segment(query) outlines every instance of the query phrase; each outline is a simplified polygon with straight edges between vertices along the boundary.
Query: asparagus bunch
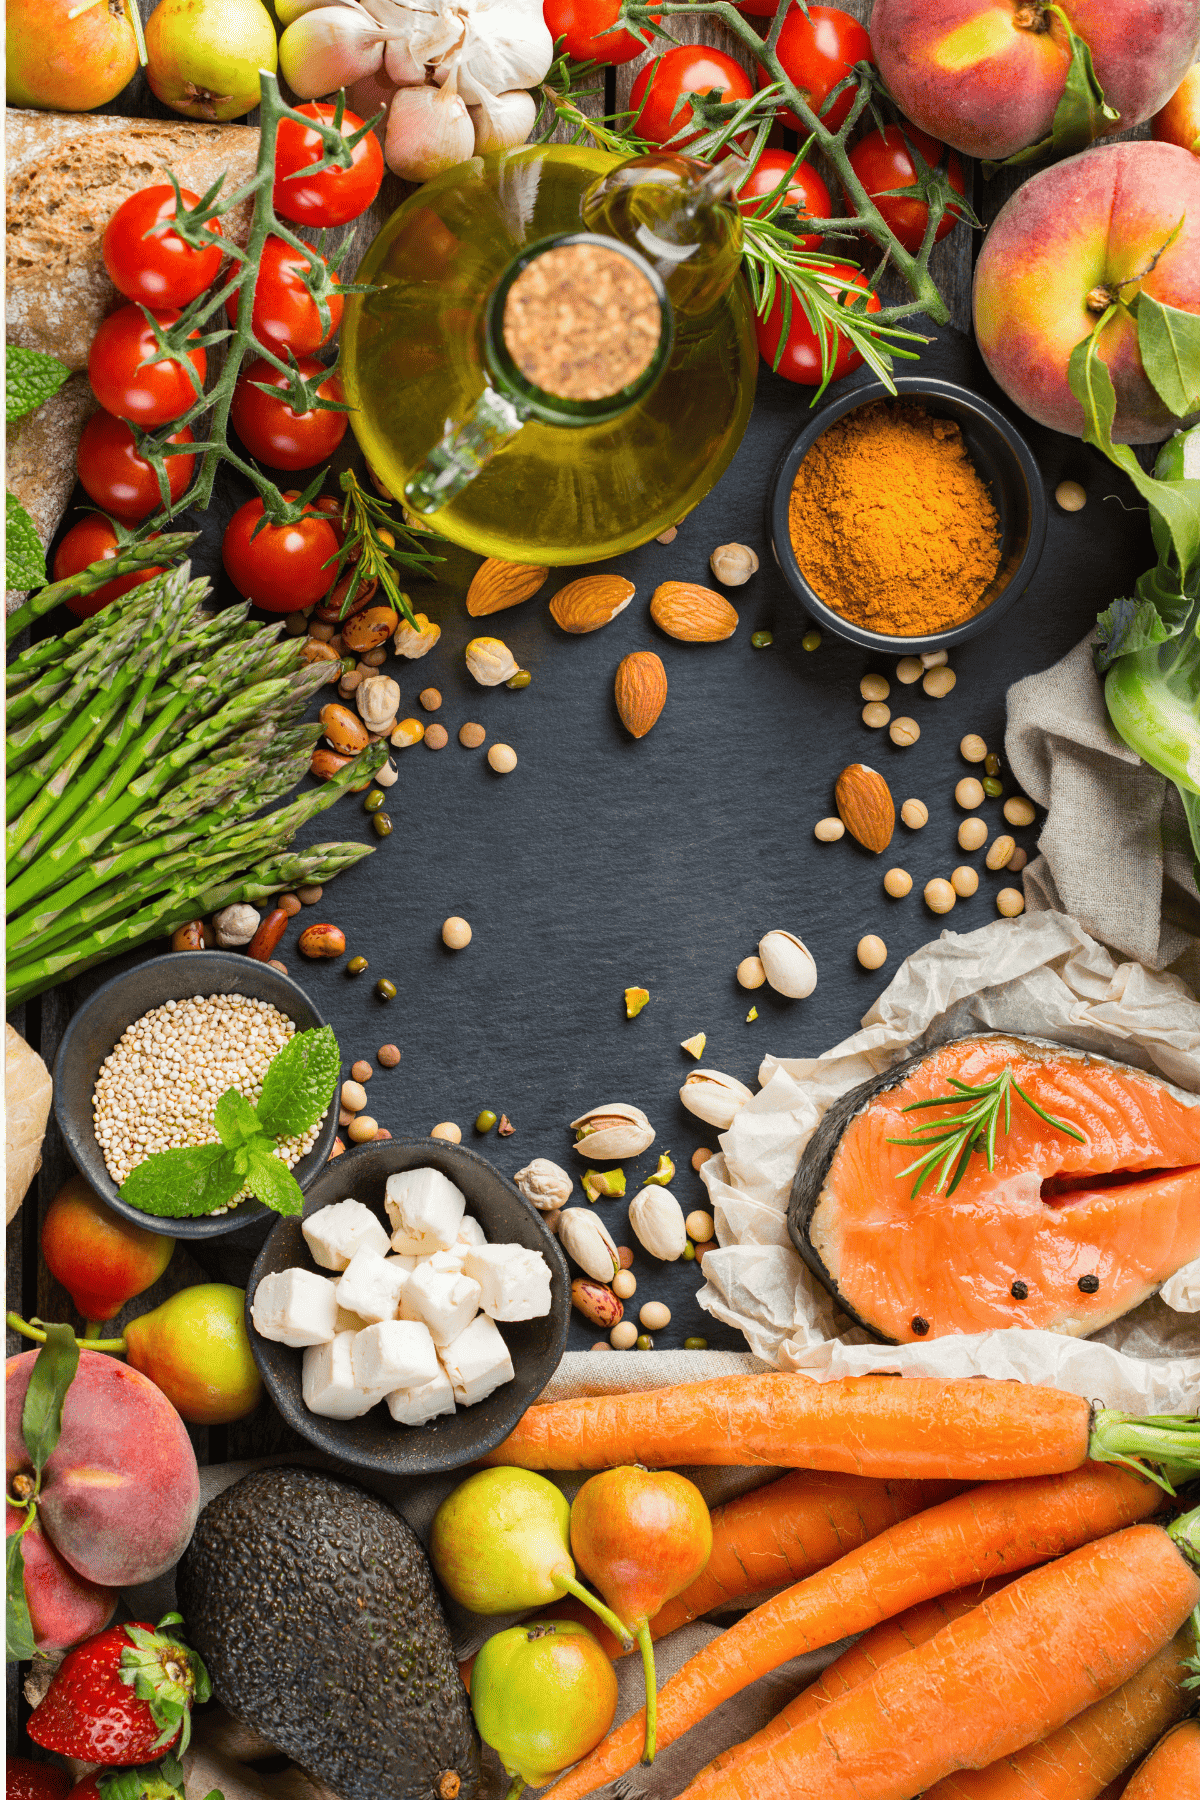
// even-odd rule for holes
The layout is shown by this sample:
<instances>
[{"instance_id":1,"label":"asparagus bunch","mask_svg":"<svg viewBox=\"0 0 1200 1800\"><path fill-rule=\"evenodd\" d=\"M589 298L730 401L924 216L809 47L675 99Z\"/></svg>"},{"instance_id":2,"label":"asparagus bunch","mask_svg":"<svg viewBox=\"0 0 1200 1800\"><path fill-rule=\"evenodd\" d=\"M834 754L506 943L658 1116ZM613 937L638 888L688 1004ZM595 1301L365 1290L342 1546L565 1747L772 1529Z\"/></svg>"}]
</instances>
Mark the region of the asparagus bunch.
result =
<instances>
[{"instance_id":1,"label":"asparagus bunch","mask_svg":"<svg viewBox=\"0 0 1200 1800\"><path fill-rule=\"evenodd\" d=\"M15 658L8 668L6 830L8 1001L10 1007L87 968L234 901L263 899L298 882L324 882L371 851L370 845L328 844L288 856L295 831L380 767L386 747L371 746L333 780L262 817L305 773L321 728L299 720L328 670L303 663L300 642L248 622L244 605L214 616L203 611L210 584L192 579L186 563L139 587L63 637L43 641Z\"/></svg>"}]
</instances>

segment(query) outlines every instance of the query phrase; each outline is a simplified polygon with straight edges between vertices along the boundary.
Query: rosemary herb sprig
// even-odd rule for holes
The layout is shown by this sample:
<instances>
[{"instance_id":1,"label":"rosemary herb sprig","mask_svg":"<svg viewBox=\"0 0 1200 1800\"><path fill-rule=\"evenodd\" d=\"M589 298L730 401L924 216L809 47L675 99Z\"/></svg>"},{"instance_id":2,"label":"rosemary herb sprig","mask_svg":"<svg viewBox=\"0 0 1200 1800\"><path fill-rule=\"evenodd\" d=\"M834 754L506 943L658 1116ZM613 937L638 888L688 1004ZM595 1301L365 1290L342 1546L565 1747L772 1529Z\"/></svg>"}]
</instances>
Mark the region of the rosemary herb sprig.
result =
<instances>
[{"instance_id":1,"label":"rosemary herb sprig","mask_svg":"<svg viewBox=\"0 0 1200 1800\"><path fill-rule=\"evenodd\" d=\"M921 1149L924 1153L897 1176L917 1175L909 1198L916 1198L927 1177L937 1168L933 1193L940 1193L949 1181L948 1194L953 1194L965 1175L972 1154L986 1154L988 1171L994 1170L996 1136L1001 1105L1004 1113L1003 1131L1006 1136L1011 1126L1011 1104L1013 1092L1048 1125L1081 1143L1087 1142L1082 1133L1044 1111L1015 1079L1009 1064L992 1083L971 1085L949 1076L953 1093L916 1102L902 1109L905 1113L932 1108L952 1106L968 1108L951 1119L941 1118L914 1126L913 1137L887 1139L889 1143Z\"/></svg>"},{"instance_id":2,"label":"rosemary herb sprig","mask_svg":"<svg viewBox=\"0 0 1200 1800\"><path fill-rule=\"evenodd\" d=\"M416 621L408 595L398 587L393 565L422 576L429 574L432 565L444 560L421 547L411 533L397 523L380 500L366 492L352 469L345 470L339 479L345 498L341 518L343 541L330 575L330 587L334 585L353 556L353 574L339 613L344 619L363 585L376 580L388 601L415 630Z\"/></svg>"}]
</instances>

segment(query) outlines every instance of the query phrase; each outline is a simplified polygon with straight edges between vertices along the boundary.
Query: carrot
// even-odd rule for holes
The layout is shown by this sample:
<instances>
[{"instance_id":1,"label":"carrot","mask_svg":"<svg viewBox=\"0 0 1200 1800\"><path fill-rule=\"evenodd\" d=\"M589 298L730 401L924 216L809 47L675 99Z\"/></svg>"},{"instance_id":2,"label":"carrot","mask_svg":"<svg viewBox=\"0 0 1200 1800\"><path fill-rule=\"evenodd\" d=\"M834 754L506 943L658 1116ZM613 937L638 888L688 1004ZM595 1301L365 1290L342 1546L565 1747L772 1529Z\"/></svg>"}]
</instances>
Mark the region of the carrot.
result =
<instances>
[{"instance_id":1,"label":"carrot","mask_svg":"<svg viewBox=\"0 0 1200 1800\"><path fill-rule=\"evenodd\" d=\"M1186 1660L1195 1645L1191 1630L1187 1627L1116 1691L1092 1705L1045 1738L981 1770L961 1770L927 1789L923 1800L1095 1800L1187 1710L1191 1702L1183 1684L1188 1672ZM1188 1790L1182 1786L1170 1790L1177 1800Z\"/></svg>"},{"instance_id":2,"label":"carrot","mask_svg":"<svg viewBox=\"0 0 1200 1800\"><path fill-rule=\"evenodd\" d=\"M1188 1719L1167 1733L1134 1773L1125 1791L1126 1800L1183 1800L1200 1794L1200 1720Z\"/></svg>"},{"instance_id":3,"label":"carrot","mask_svg":"<svg viewBox=\"0 0 1200 1800\"><path fill-rule=\"evenodd\" d=\"M896 1525L833 1564L754 1609L685 1663L658 1695L657 1737L660 1751L730 1697L791 1658L870 1628L932 1596L1036 1564L1154 1513L1162 1497L1155 1488L1125 1470L1089 1464L1066 1475L984 1484ZM640 1757L644 1722L640 1714L619 1727L550 1790L554 1800L574 1800L626 1772Z\"/></svg>"},{"instance_id":4,"label":"carrot","mask_svg":"<svg viewBox=\"0 0 1200 1800\"><path fill-rule=\"evenodd\" d=\"M1129 1679L1173 1637L1200 1598L1200 1581L1167 1530L1141 1523L1084 1545L1053 1563L1025 1574L924 1644L885 1666L869 1684L852 1691L776 1743L742 1761L707 1791L710 1800L909 1800L957 1769L985 1767L1052 1733Z\"/></svg>"}]
</instances>

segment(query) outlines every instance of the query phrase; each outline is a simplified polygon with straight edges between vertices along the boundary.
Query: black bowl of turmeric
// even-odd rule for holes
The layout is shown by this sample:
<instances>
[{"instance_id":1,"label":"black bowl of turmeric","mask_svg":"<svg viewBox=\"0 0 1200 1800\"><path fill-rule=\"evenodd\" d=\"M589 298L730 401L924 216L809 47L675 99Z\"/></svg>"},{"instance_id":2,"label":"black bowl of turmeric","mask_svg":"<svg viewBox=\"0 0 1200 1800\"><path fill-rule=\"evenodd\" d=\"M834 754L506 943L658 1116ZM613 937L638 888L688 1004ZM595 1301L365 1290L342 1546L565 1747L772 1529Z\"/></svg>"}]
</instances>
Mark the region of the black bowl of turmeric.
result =
<instances>
[{"instance_id":1,"label":"black bowl of turmeric","mask_svg":"<svg viewBox=\"0 0 1200 1800\"><path fill-rule=\"evenodd\" d=\"M1041 478L1030 447L995 407L969 390L952 382L901 376L893 397L879 381L864 382L831 402L794 441L781 462L768 503L768 535L782 576L813 618L844 638L871 649L917 653L948 648L992 624L1020 597L1033 577L1043 546L1048 512Z\"/></svg>"}]
</instances>

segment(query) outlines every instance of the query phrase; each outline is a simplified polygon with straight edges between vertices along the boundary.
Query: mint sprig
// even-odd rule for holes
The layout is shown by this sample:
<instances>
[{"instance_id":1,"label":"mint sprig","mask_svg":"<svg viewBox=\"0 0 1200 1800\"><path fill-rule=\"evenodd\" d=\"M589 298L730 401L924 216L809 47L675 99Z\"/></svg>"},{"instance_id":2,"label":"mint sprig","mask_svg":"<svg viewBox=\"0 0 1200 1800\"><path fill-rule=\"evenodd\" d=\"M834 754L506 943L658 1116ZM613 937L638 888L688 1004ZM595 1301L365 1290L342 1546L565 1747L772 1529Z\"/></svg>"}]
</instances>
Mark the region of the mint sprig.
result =
<instances>
[{"instance_id":1,"label":"mint sprig","mask_svg":"<svg viewBox=\"0 0 1200 1800\"><path fill-rule=\"evenodd\" d=\"M231 1203L245 1185L265 1205L281 1214L296 1215L302 1211L303 1193L289 1168L275 1153L279 1139L301 1135L321 1120L333 1099L340 1075L340 1052L333 1029L326 1027L293 1035L268 1066L257 1107L232 1087L218 1099L213 1122L221 1143L156 1153L137 1165L122 1184L120 1196L138 1210L162 1217L193 1217L209 1214Z\"/></svg>"}]
</instances>

